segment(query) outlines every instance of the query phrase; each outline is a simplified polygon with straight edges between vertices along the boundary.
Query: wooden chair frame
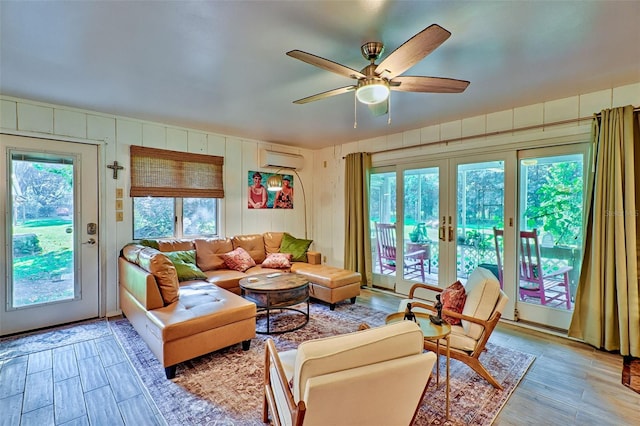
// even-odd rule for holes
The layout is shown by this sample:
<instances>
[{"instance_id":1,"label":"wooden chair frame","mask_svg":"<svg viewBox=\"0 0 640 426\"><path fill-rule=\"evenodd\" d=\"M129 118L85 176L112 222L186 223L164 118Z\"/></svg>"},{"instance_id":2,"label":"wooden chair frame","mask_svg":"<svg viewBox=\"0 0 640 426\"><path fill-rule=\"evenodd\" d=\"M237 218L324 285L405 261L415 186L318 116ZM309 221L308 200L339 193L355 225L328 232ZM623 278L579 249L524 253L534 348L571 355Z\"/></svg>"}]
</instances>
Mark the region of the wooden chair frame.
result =
<instances>
[{"instance_id":1,"label":"wooden chair frame","mask_svg":"<svg viewBox=\"0 0 640 426\"><path fill-rule=\"evenodd\" d=\"M385 270L396 271L396 267L397 237L395 224L381 223L375 223L378 259L380 267L380 272L384 274ZM419 272L421 280L425 280L424 262L427 255L426 250L421 249L410 252L404 252L404 268L407 272L412 270L417 273Z\"/></svg>"},{"instance_id":2,"label":"wooden chair frame","mask_svg":"<svg viewBox=\"0 0 640 426\"><path fill-rule=\"evenodd\" d=\"M526 297L532 297L539 298L542 306L554 303L558 306L565 304L567 309L571 310L571 301L569 283L569 273L573 268L569 265L547 274L543 269L537 229L530 231L520 231L519 242L519 277L520 281L519 292L520 300L525 300ZM503 288L503 273L502 258L500 254L499 240L504 238L504 230L493 228L500 287Z\"/></svg>"},{"instance_id":3,"label":"wooden chair frame","mask_svg":"<svg viewBox=\"0 0 640 426\"><path fill-rule=\"evenodd\" d=\"M269 409L272 413L272 421L274 425L279 426L281 425L279 412L276 404L274 392L271 383L271 365L274 365L277 373L279 384L284 391L287 403L288 413L282 413L289 415L292 421L292 425L299 426L303 424L306 408L304 400L296 404L275 346L273 340L269 338L266 343L265 350L265 370L264 389L263 412L263 423L269 423Z\"/></svg>"},{"instance_id":4,"label":"wooden chair frame","mask_svg":"<svg viewBox=\"0 0 640 426\"><path fill-rule=\"evenodd\" d=\"M443 309L442 313L448 316L481 325L483 327L483 331L475 346L474 351L468 352L450 346L450 357L465 363L494 387L502 390L504 388L497 381L479 361L479 356L486 350L485 346L498 322L501 316L500 312L494 311L487 320L482 320ZM440 293L444 290L442 288L433 286L426 284L419 283L412 286L409 293L409 298L414 300L414 293L416 289L424 289ZM446 356L446 345L437 345L436 342L424 340L424 349L436 352L439 350L440 354ZM433 306L412 300L412 309L418 308L422 308L437 314L437 310Z\"/></svg>"},{"instance_id":5,"label":"wooden chair frame","mask_svg":"<svg viewBox=\"0 0 640 426\"><path fill-rule=\"evenodd\" d=\"M523 301L526 296L540 298L542 305L547 305L554 302L561 304L566 304L567 311L571 309L571 301L569 283L569 273L573 268L569 266L565 266L554 271L548 272L544 271L541 259L537 230L533 229L532 231L520 231L520 297ZM530 287L526 286L526 282L532 285Z\"/></svg>"},{"instance_id":6,"label":"wooden chair frame","mask_svg":"<svg viewBox=\"0 0 640 426\"><path fill-rule=\"evenodd\" d=\"M281 426L280 415L281 414L290 416L292 426L302 426L306 412L306 405L304 401L296 403L273 340L268 338L265 347L265 366L264 387L263 410L263 423L269 423L269 411L271 411L271 420L274 425ZM275 392L272 386L271 367L274 366L277 377L277 383L282 388L287 404L287 413L279 413L275 398ZM433 375L430 374L419 398L410 424L413 424L425 395ZM365 322L360 326L359 330L370 328Z\"/></svg>"}]
</instances>

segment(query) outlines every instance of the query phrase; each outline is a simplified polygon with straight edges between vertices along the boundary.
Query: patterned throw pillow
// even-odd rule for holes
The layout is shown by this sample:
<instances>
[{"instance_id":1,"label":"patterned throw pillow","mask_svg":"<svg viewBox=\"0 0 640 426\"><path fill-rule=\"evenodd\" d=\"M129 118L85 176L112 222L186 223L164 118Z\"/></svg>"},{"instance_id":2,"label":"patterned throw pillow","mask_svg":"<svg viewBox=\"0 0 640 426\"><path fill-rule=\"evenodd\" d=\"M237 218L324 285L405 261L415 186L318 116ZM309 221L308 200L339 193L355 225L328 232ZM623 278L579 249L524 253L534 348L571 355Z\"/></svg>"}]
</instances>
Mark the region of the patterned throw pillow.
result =
<instances>
[{"instance_id":1,"label":"patterned throw pillow","mask_svg":"<svg viewBox=\"0 0 640 426\"><path fill-rule=\"evenodd\" d=\"M464 286L462 285L460 281L457 281L442 291L441 296L441 300L443 304L443 310L446 310L462 314L466 300L466 294ZM462 323L460 319L451 317L443 314L443 318L451 325L458 325Z\"/></svg>"},{"instance_id":2,"label":"patterned throw pillow","mask_svg":"<svg viewBox=\"0 0 640 426\"><path fill-rule=\"evenodd\" d=\"M307 251L313 240L299 239L296 238L287 233L284 233L281 244L280 249L281 253L292 253L292 260L298 262L307 262Z\"/></svg>"},{"instance_id":3,"label":"patterned throw pillow","mask_svg":"<svg viewBox=\"0 0 640 426\"><path fill-rule=\"evenodd\" d=\"M229 269L237 270L238 271L243 272L251 267L257 265L253 259L246 250L241 247L239 247L234 250L225 254L221 255L225 263Z\"/></svg>"},{"instance_id":4,"label":"patterned throw pillow","mask_svg":"<svg viewBox=\"0 0 640 426\"><path fill-rule=\"evenodd\" d=\"M273 253L268 255L264 262L262 263L262 267L269 268L282 269L291 268L291 262L292 254L288 253Z\"/></svg>"}]
</instances>

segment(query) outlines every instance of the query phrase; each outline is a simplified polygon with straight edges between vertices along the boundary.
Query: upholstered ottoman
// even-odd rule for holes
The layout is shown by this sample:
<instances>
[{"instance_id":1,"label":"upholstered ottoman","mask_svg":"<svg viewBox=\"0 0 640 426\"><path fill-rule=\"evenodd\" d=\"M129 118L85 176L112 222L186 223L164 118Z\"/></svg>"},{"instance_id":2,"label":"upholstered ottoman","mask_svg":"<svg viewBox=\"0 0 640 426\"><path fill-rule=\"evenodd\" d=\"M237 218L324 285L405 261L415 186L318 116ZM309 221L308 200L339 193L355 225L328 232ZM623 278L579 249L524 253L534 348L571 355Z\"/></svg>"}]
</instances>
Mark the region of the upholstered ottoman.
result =
<instances>
[{"instance_id":1,"label":"upholstered ottoman","mask_svg":"<svg viewBox=\"0 0 640 426\"><path fill-rule=\"evenodd\" d=\"M330 309L334 311L336 303L343 300L350 299L352 304L356 302L356 297L360 295L361 275L360 273L325 265L298 264L294 264L291 271L304 276L309 280L309 293L310 297L321 300L330 304Z\"/></svg>"}]
</instances>

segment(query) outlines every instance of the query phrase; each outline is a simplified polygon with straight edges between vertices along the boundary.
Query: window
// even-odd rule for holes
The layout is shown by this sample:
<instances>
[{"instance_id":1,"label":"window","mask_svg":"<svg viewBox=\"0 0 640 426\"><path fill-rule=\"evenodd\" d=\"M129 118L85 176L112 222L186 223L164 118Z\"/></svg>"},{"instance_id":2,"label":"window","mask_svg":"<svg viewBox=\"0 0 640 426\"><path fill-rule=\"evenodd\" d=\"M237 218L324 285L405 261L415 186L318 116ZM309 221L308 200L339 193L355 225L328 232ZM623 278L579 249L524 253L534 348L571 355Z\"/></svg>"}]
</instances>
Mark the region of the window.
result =
<instances>
[{"instance_id":1,"label":"window","mask_svg":"<svg viewBox=\"0 0 640 426\"><path fill-rule=\"evenodd\" d=\"M223 175L224 157L165 150L132 145L130 149L131 167L131 187L130 194L133 198L133 239L171 237L181 237L207 235L216 235L218 231L218 198L224 198Z\"/></svg>"},{"instance_id":2,"label":"window","mask_svg":"<svg viewBox=\"0 0 640 426\"><path fill-rule=\"evenodd\" d=\"M214 198L176 198L154 197L133 197L133 238L135 239L218 235L217 211L219 202Z\"/></svg>"}]
</instances>

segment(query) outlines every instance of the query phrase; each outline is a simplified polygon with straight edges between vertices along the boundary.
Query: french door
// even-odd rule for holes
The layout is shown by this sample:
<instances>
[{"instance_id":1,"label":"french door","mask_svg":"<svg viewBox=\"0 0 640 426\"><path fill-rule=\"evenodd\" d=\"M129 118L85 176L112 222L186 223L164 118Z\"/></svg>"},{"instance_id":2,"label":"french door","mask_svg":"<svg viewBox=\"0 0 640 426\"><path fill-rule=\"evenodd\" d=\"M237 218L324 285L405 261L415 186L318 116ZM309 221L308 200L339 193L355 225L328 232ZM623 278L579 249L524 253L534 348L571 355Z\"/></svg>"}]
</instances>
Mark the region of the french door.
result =
<instances>
[{"instance_id":1,"label":"french door","mask_svg":"<svg viewBox=\"0 0 640 426\"><path fill-rule=\"evenodd\" d=\"M494 273L509 298L503 317L534 323L562 330L568 329L573 311L582 256L584 190L588 143L563 146L464 156L377 169L371 174L371 201L373 272L374 284L406 295L416 281L445 287L457 280L464 283L475 268L482 267ZM397 256L392 261L394 268L379 267L385 260L377 255L375 222L395 223ZM422 256L423 270L417 270L414 253ZM546 291L537 293L530 290L543 287Z\"/></svg>"},{"instance_id":2,"label":"french door","mask_svg":"<svg viewBox=\"0 0 640 426\"><path fill-rule=\"evenodd\" d=\"M372 234L377 221L396 223L397 247L397 257L394 264L399 266L390 274L388 268L379 267L385 261L377 255L378 246L376 235L372 235L372 244L374 271L374 284L407 294L414 282L424 282L444 287L458 280L465 282L470 272L478 266L483 266L497 273L495 246L493 240L493 227L503 227L505 206L505 174L506 154L492 154L469 157L422 162L418 165L402 165L392 169L378 169L373 171L371 178L371 202ZM416 266L416 259L420 259L421 265Z\"/></svg>"},{"instance_id":3,"label":"french door","mask_svg":"<svg viewBox=\"0 0 640 426\"><path fill-rule=\"evenodd\" d=\"M541 324L562 330L568 330L573 312L582 259L584 197L586 180L585 175L588 153L588 144L550 148L526 150L518 152L518 212L519 234L516 238L519 265L517 272L518 287L516 294L518 319ZM536 244L527 246L527 235L534 238L529 238ZM545 290L540 292L530 291L532 287ZM529 272L525 269L531 264Z\"/></svg>"},{"instance_id":4,"label":"french door","mask_svg":"<svg viewBox=\"0 0 640 426\"><path fill-rule=\"evenodd\" d=\"M4 183L1 188L0 207L3 213L4 231L0 237L2 243L2 288L0 292L0 336L99 316L99 294L98 203L98 146L7 135L0 135L0 148L5 157L0 163L0 174Z\"/></svg>"}]
</instances>

